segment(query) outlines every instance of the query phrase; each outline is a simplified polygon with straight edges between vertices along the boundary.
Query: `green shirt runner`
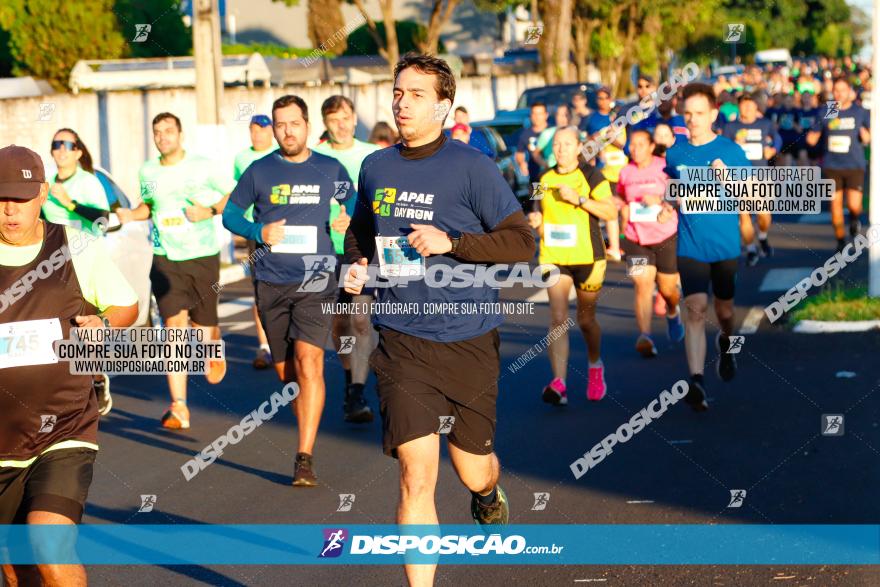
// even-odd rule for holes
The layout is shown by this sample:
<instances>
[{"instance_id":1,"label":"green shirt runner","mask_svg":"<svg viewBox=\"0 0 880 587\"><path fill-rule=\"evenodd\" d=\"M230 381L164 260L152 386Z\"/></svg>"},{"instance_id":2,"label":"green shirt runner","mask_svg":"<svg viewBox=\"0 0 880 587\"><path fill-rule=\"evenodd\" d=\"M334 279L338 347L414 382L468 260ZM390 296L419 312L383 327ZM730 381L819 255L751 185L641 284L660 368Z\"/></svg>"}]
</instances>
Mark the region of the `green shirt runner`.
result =
<instances>
[{"instance_id":1,"label":"green shirt runner","mask_svg":"<svg viewBox=\"0 0 880 587\"><path fill-rule=\"evenodd\" d=\"M257 151L252 147L242 150L235 156L234 165L234 179L237 183L245 171L253 162L275 151L278 148L274 146L269 149L262 151ZM245 217L248 221L253 222L253 204L245 212Z\"/></svg>"},{"instance_id":2,"label":"green shirt runner","mask_svg":"<svg viewBox=\"0 0 880 587\"><path fill-rule=\"evenodd\" d=\"M94 175L77 166L76 170L72 176L61 182L68 196L77 203L94 208L110 211L105 190L99 179ZM93 223L63 206L51 193L51 189L58 180L57 173L49 180L50 194L42 208L43 215L49 222L73 227L94 234L100 234L100 230L96 226L93 230Z\"/></svg>"},{"instance_id":3,"label":"green shirt runner","mask_svg":"<svg viewBox=\"0 0 880 587\"><path fill-rule=\"evenodd\" d=\"M341 163L348 173L352 180L354 189L357 190L357 180L363 160L370 154L381 148L376 145L354 139L354 145L348 149L342 150L333 149L329 141L325 141L315 146L313 150L321 154L335 158ZM331 229L331 238L337 256L344 253L344 234ZM331 225L340 212L340 206L334 200L331 201L330 221ZM356 198L352 197L346 203L346 211L349 216L353 216Z\"/></svg>"},{"instance_id":4,"label":"green shirt runner","mask_svg":"<svg viewBox=\"0 0 880 587\"><path fill-rule=\"evenodd\" d=\"M214 219L210 218L194 223L187 219L184 212L185 208L193 204L209 207L215 204L235 187L232 177L219 171L216 163L204 157L186 153L181 161L173 165L163 166L158 156L144 163L140 170L140 184L143 201L151 207L151 217L153 224L154 255L166 256L171 261L182 261L218 254L220 249L217 241Z\"/></svg>"}]
</instances>

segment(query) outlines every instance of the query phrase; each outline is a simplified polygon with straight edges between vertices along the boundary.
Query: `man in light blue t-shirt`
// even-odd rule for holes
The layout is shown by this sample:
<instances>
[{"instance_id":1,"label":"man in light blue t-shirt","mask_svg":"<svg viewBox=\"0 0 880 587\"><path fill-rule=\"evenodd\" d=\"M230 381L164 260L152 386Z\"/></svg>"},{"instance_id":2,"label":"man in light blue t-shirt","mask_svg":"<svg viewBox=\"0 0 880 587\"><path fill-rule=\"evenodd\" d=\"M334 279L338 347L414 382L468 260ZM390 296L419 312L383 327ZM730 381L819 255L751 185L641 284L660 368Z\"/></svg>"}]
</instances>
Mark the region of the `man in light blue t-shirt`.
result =
<instances>
[{"instance_id":1,"label":"man in light blue t-shirt","mask_svg":"<svg viewBox=\"0 0 880 587\"><path fill-rule=\"evenodd\" d=\"M736 364L733 354L728 354L729 336L733 334L734 298L737 267L740 250L739 216L736 212L727 214L711 213L694 214L680 214L677 245L678 265L684 299L686 332L685 343L687 360L691 378L689 392L684 400L696 411L708 410L703 383L703 373L706 355L705 325L710 287L715 300L714 306L720 329L716 339L716 349L719 355L716 364L717 373L722 380L729 381L735 376ZM692 82L684 89L685 115L690 136L688 140L679 139L666 153L667 173L671 179L679 179L685 167L750 167L750 162L742 148L726 137L716 135L711 127L719 115L712 86ZM657 220L663 223L669 219L671 210L667 202Z\"/></svg>"}]
</instances>

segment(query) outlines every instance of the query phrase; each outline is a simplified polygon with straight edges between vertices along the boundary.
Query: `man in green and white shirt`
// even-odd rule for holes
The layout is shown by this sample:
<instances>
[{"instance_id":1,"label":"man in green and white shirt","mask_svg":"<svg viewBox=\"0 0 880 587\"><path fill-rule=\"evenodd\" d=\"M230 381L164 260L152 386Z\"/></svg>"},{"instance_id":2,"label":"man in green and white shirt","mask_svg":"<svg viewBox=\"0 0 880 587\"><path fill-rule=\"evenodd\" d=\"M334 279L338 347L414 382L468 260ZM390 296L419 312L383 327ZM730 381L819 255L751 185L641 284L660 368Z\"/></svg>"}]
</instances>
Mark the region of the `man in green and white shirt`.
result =
<instances>
[{"instance_id":1,"label":"man in green and white shirt","mask_svg":"<svg viewBox=\"0 0 880 587\"><path fill-rule=\"evenodd\" d=\"M117 215L121 223L152 218L154 254L150 277L154 294L166 328L186 328L202 328L206 340L220 340L217 311L219 272L219 248L213 216L221 213L234 184L231 177L220 172L217 165L209 159L186 153L182 146L182 129L179 119L171 113L161 113L154 118L152 125L154 140L160 156L145 163L140 170L140 180L143 203L133 210L117 209ZM173 429L189 429L189 412L186 405L187 372L168 374L172 403L162 418L162 426ZM209 383L219 383L225 374L226 366L224 360L211 360L206 377Z\"/></svg>"},{"instance_id":2,"label":"man in green and white shirt","mask_svg":"<svg viewBox=\"0 0 880 587\"><path fill-rule=\"evenodd\" d=\"M374 416L363 395L363 391L369 372L369 357L374 345L369 313L351 315L339 313L334 315L333 331L334 343L340 348L341 336L355 336L355 341L352 353L339 355L345 374L346 383L344 409L346 422L371 422ZM329 136L328 140L314 147L314 151L337 159L345 167L357 190L357 181L363 160L380 147L357 140L354 136L357 120L352 101L345 96L335 95L325 100L321 108L323 122ZM337 268L341 268L344 249L344 235L354 211L357 198L351 198L342 204L332 199L330 216L331 230L331 239L338 257ZM372 294L353 296L340 289L339 301L343 303L354 302L365 308L372 299Z\"/></svg>"},{"instance_id":3,"label":"man in green and white shirt","mask_svg":"<svg viewBox=\"0 0 880 587\"><path fill-rule=\"evenodd\" d=\"M252 146L239 152L236 156L234 162L234 180L238 182L248 167L255 161L267 155L277 149L274 137L271 118L264 114L252 116L249 127L250 138ZM258 352L252 363L253 367L260 370L266 369L273 364L267 337L258 314L255 302L252 309L259 345ZM253 262L257 248L257 242L247 239L248 263L252 278L254 274ZM253 204L245 212L245 217L248 221L253 222Z\"/></svg>"}]
</instances>

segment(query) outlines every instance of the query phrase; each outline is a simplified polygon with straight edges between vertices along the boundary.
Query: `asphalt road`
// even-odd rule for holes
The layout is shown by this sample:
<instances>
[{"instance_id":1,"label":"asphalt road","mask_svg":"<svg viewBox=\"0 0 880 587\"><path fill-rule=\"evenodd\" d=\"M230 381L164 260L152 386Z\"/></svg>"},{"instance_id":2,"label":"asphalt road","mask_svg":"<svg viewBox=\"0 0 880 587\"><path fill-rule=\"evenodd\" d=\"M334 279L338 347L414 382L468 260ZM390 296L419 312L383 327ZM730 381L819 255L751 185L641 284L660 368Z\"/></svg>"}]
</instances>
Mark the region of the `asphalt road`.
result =
<instances>
[{"instance_id":1,"label":"asphalt road","mask_svg":"<svg viewBox=\"0 0 880 587\"><path fill-rule=\"evenodd\" d=\"M502 328L502 361L496 446L503 467L502 481L511 502L512 523L645 524L880 524L876 487L880 486L879 363L880 332L832 335L803 335L763 321L756 333L746 334L735 381L724 384L714 374L715 353L710 349L707 382L711 410L697 415L682 404L674 407L577 481L568 465L687 373L682 344L668 343L661 318L653 322L660 356L645 361L633 351L636 332L632 309L632 289L620 264L611 266L599 307L609 395L601 403L586 402L586 350L581 335L572 332L568 407L558 409L541 403L540 390L551 377L545 353L512 374L506 367L547 333L548 304L535 302L534 315L511 316ZM397 496L397 464L381 453L379 421L359 426L342 422L342 372L332 350L326 356L328 397L316 452L320 488L301 489L290 486L296 440L294 418L286 409L187 483L179 466L282 387L270 371L255 372L249 364L256 347L246 296L252 295L249 282L238 282L222 291L229 371L223 383L211 387L200 376L189 379L193 428L180 434L160 429L158 419L167 404L167 385L163 377L114 377L114 411L101 423L100 450L84 523L152 523L297 524L393 523ZM437 571L437 585L560 585L590 583L605 585L867 585L880 583L880 572L875 567L791 566L443 566ZM89 567L93 585L398 585L404 582L402 570L396 566L250 567L241 566ZM737 297L737 326L742 324L752 307L762 307L784 292L760 290L761 286L787 289L800 277L771 270L818 267L833 252L829 226L788 222L776 225L771 234L778 254L753 268L740 267ZM439 514L444 523L469 523L469 493L460 486L445 455L436 494ZM845 434L837 438L820 435L821 414L845 414ZM833 281L837 284L864 282L868 262L862 257ZM743 508L728 508L731 488L748 490ZM156 494L155 511L139 514L140 494ZM357 495L351 512L338 513L339 493ZM533 492L550 492L549 506L532 512ZM533 292L509 291L505 298L522 300ZM371 383L368 400L379 411ZM856 376L839 378L847 370Z\"/></svg>"}]
</instances>

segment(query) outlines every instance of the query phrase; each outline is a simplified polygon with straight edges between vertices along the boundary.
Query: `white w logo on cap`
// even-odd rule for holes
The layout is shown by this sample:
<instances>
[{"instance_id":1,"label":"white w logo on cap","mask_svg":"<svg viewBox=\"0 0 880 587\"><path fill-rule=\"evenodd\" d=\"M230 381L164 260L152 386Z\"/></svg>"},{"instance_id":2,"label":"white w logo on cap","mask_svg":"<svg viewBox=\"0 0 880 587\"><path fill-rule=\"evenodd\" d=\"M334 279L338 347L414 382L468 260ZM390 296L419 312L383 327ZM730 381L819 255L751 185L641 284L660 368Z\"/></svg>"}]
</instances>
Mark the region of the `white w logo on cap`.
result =
<instances>
[{"instance_id":1,"label":"white w logo on cap","mask_svg":"<svg viewBox=\"0 0 880 587\"><path fill-rule=\"evenodd\" d=\"M26 169L22 169L21 171L24 179L30 179L32 178L32 174L31 170Z\"/></svg>"}]
</instances>

